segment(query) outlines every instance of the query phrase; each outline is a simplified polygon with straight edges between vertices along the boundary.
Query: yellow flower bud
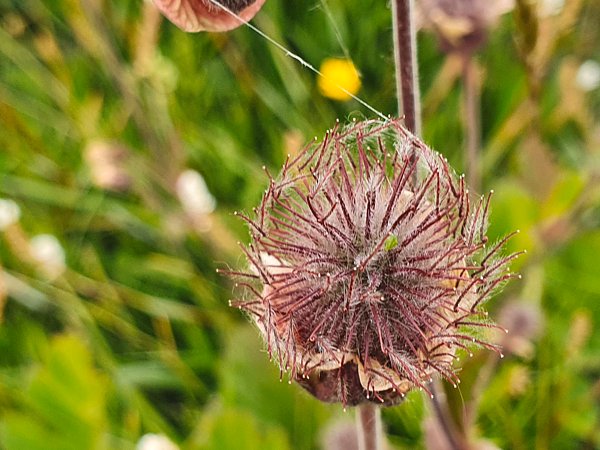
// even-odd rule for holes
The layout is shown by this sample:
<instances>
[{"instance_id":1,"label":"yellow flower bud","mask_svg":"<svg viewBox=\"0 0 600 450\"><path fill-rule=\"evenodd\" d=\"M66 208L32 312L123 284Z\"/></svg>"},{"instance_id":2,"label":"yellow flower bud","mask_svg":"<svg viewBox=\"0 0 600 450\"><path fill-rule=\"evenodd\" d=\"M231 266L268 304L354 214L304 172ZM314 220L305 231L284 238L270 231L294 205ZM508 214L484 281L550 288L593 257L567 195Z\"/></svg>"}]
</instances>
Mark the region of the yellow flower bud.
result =
<instances>
[{"instance_id":1,"label":"yellow flower bud","mask_svg":"<svg viewBox=\"0 0 600 450\"><path fill-rule=\"evenodd\" d=\"M340 101L346 101L351 99L360 89L361 83L358 71L352 62L346 59L330 58L324 60L320 67L320 71L323 76L319 78L318 83L319 90L323 96Z\"/></svg>"}]
</instances>

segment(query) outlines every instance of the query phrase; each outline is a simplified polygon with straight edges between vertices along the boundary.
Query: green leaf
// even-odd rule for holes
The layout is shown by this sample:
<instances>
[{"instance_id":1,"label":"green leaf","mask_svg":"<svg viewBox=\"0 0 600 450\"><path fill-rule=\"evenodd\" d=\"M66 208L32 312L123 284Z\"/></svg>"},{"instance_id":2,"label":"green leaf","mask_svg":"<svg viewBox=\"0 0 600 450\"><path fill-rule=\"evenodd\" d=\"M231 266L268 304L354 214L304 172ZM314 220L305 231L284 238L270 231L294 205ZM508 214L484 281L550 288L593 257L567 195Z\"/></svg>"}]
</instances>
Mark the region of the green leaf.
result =
<instances>
[{"instance_id":1,"label":"green leaf","mask_svg":"<svg viewBox=\"0 0 600 450\"><path fill-rule=\"evenodd\" d=\"M107 448L104 439L108 421L106 415L106 397L108 389L107 380L99 374L93 364L90 352L80 340L73 336L60 336L52 342L45 357L44 365L36 370L24 393L22 405L18 410L9 411L4 417L0 437L3 448L7 450L63 450L102 449Z\"/></svg>"},{"instance_id":2,"label":"green leaf","mask_svg":"<svg viewBox=\"0 0 600 450\"><path fill-rule=\"evenodd\" d=\"M220 370L221 392L226 406L243 408L253 412L257 418L271 424L275 424L287 430L295 450L313 449L320 429L327 421L333 412L342 413L341 405L325 405L309 395L294 383L289 384L287 379L281 379L279 370L264 351L257 331L248 326L233 330L230 334Z\"/></svg>"},{"instance_id":3,"label":"green leaf","mask_svg":"<svg viewBox=\"0 0 600 450\"><path fill-rule=\"evenodd\" d=\"M240 449L285 450L291 449L286 433L281 427L271 425L261 424L251 412L228 407L223 407L215 402L206 411L194 435L185 447L190 449L199 450L236 450Z\"/></svg>"},{"instance_id":4,"label":"green leaf","mask_svg":"<svg viewBox=\"0 0 600 450\"><path fill-rule=\"evenodd\" d=\"M397 247L398 245L398 237L394 235L390 235L386 240L384 245L385 251L390 251Z\"/></svg>"}]
</instances>

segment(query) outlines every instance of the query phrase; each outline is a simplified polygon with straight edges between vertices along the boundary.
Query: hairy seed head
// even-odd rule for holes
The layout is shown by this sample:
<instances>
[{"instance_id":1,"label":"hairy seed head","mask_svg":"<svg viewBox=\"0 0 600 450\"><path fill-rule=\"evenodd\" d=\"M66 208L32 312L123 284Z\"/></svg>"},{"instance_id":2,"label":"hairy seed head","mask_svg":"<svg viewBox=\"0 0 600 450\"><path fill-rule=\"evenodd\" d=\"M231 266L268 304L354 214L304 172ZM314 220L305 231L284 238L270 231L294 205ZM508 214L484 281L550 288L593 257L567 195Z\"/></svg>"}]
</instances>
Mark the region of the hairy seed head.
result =
<instances>
[{"instance_id":1,"label":"hairy seed head","mask_svg":"<svg viewBox=\"0 0 600 450\"><path fill-rule=\"evenodd\" d=\"M251 241L244 249L251 270L233 273L246 294L232 303L251 315L264 337L269 352L292 378L320 400L355 405L368 400L389 405L398 403L411 388L426 388L435 374L458 384L452 365L458 349L469 349L473 344L499 350L479 337L482 327L493 327L481 305L508 277L507 264L514 256L497 256L506 240L488 246L485 233L490 195L471 202L463 177L456 177L444 159L404 129L397 120L360 122L348 128L330 130L322 142L309 145L301 154L286 161L279 177L272 179L253 218L240 214L250 225Z\"/></svg>"}]
</instances>

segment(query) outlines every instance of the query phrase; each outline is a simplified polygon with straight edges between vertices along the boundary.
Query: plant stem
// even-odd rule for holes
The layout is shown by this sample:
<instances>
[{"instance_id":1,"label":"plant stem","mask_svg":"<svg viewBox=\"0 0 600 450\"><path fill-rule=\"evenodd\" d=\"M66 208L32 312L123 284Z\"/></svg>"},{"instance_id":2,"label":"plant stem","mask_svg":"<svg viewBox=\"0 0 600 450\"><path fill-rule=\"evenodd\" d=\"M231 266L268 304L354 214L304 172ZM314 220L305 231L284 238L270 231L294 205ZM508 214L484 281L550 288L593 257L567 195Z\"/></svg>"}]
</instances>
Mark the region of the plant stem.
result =
<instances>
[{"instance_id":1,"label":"plant stem","mask_svg":"<svg viewBox=\"0 0 600 450\"><path fill-rule=\"evenodd\" d=\"M446 438L449 448L453 450L460 450L463 448L459 441L453 419L450 416L445 397L443 393L443 389L440 385L439 381L435 381L430 387L430 389L433 394L432 403L435 413L435 418L438 422Z\"/></svg>"},{"instance_id":2,"label":"plant stem","mask_svg":"<svg viewBox=\"0 0 600 450\"><path fill-rule=\"evenodd\" d=\"M421 135L420 91L418 81L418 70L416 52L416 32L413 21L414 0L392 0L393 31L394 41L394 54L399 115L403 114L407 129L417 136ZM433 405L436 416L446 436L449 446L454 450L461 449L460 444L457 440L452 420L449 416L446 403L441 404L440 399L434 393ZM372 447L364 446L360 450L368 450Z\"/></svg>"},{"instance_id":3,"label":"plant stem","mask_svg":"<svg viewBox=\"0 0 600 450\"><path fill-rule=\"evenodd\" d=\"M416 36L412 18L414 0L392 0L394 56L396 75L396 83L398 102L398 112L400 116L404 114L405 125L409 131L416 135L420 135L420 94L417 79L418 81L416 58ZM381 414L379 408L372 404L368 403L359 406L356 414L359 446L359 450L381 450L383 438L381 427Z\"/></svg>"},{"instance_id":4,"label":"plant stem","mask_svg":"<svg viewBox=\"0 0 600 450\"><path fill-rule=\"evenodd\" d=\"M477 192L481 192L481 169L480 152L481 138L480 113L479 82L477 78L477 66L475 61L471 55L463 55L463 97L465 117L465 127L466 147L465 160L466 164L467 182L470 187Z\"/></svg>"},{"instance_id":5,"label":"plant stem","mask_svg":"<svg viewBox=\"0 0 600 450\"><path fill-rule=\"evenodd\" d=\"M487 387L497 368L500 358L497 353L491 353L483 366L479 371L471 389L471 400L465 405L464 414L464 430L468 431L473 429L477 418L477 414L484 390Z\"/></svg>"},{"instance_id":6,"label":"plant stem","mask_svg":"<svg viewBox=\"0 0 600 450\"><path fill-rule=\"evenodd\" d=\"M399 115L403 114L407 129L416 135L420 135L421 131L420 102L420 95L418 81L418 69L416 59L416 33L413 21L414 0L392 0L394 51L394 57L396 72L396 80Z\"/></svg>"},{"instance_id":7,"label":"plant stem","mask_svg":"<svg viewBox=\"0 0 600 450\"><path fill-rule=\"evenodd\" d=\"M359 450L381 450L383 446L382 443L381 418L380 408L370 403L366 403L360 405L357 409L357 413L356 415L359 445Z\"/></svg>"}]
</instances>

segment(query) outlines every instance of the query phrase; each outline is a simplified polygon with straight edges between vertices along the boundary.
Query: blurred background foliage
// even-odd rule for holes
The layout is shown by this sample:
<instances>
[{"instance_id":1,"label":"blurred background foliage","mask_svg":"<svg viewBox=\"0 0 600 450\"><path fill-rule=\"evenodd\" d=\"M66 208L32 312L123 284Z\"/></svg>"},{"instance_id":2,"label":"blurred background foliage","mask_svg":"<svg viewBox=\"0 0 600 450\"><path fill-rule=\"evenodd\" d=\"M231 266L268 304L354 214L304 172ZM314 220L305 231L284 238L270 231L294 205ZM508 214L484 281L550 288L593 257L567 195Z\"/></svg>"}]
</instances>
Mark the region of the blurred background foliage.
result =
<instances>
[{"instance_id":1,"label":"blurred background foliage","mask_svg":"<svg viewBox=\"0 0 600 450\"><path fill-rule=\"evenodd\" d=\"M275 174L285 158L335 123L372 115L355 101L336 102L320 95L314 75L245 27L225 34L185 34L161 18L150 2L103 0L0 0L0 253L0 447L8 450L133 449L145 433L163 434L183 449L321 449L331 424L353 418L338 405L322 405L283 379L268 359L251 325L227 304L233 286L214 269L244 263L235 241L248 238L244 225L231 214L257 204L267 181L262 165ZM495 239L517 228L522 232L510 242L511 250L528 249L514 266L523 275L490 304L493 316L514 332L504 339L506 359L482 351L463 364L461 389L447 389L447 405L457 427L486 445L518 449L600 448L600 31L599 0L540 1L528 19L522 9L536 4L524 0L490 32L488 44L476 57L482 93L483 185L495 191L490 233ZM328 57L350 57L361 75L361 97L386 115L396 110L390 12L384 0L269 0L253 23L317 67ZM434 37L422 31L419 38L425 140L461 171L464 166L460 60L440 51ZM439 448L430 406L417 391L402 405L383 412L391 448Z\"/></svg>"}]
</instances>

